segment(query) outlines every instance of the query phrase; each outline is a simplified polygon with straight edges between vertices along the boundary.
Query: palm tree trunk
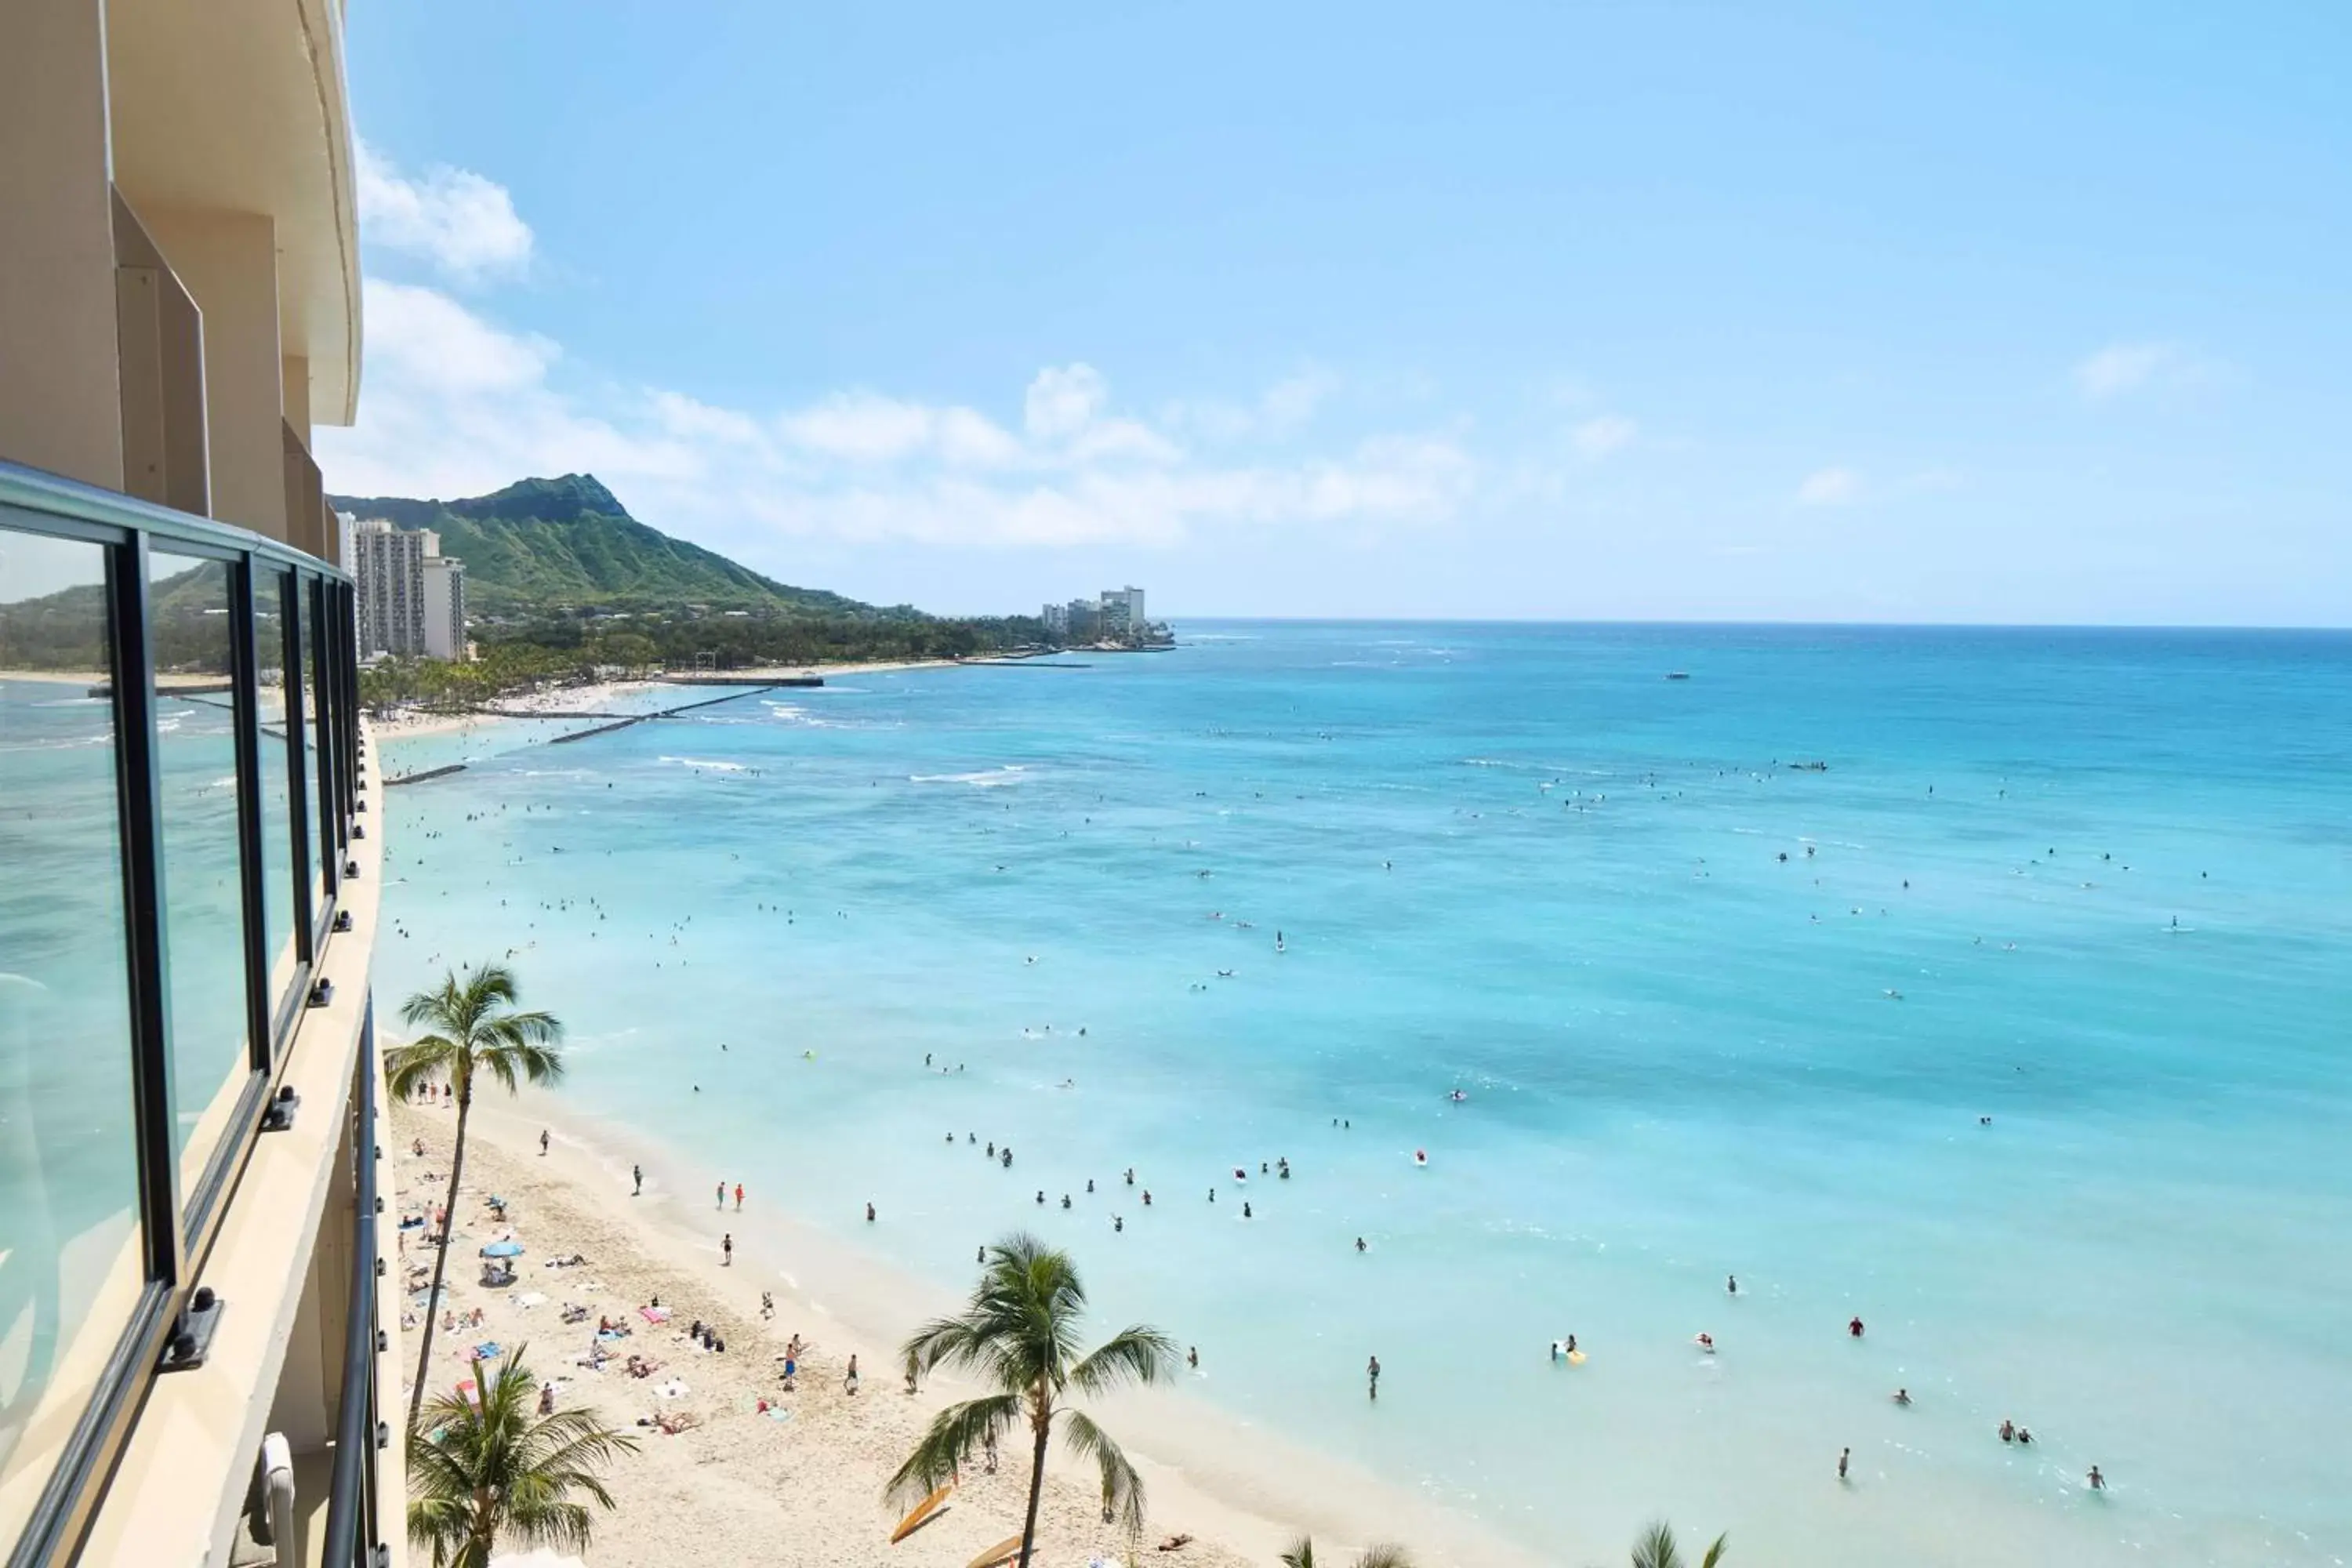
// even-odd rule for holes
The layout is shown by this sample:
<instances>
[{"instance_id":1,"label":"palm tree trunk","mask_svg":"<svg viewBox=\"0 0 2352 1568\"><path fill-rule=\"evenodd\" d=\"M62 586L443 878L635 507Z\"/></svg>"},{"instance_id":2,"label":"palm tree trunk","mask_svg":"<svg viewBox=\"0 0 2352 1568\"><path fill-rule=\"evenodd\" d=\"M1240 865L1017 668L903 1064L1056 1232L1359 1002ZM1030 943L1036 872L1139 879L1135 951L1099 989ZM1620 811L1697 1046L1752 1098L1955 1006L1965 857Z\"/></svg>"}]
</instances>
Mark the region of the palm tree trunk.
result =
<instances>
[{"instance_id":1,"label":"palm tree trunk","mask_svg":"<svg viewBox=\"0 0 2352 1568\"><path fill-rule=\"evenodd\" d=\"M470 1111L470 1081L460 1093L452 1165L445 1202L446 1217L440 1237L422 1335L422 1342L408 1424L411 1432L416 1427L427 1383L427 1375L449 1242L459 1216L458 1191L462 1170L467 1119Z\"/></svg>"},{"instance_id":2,"label":"palm tree trunk","mask_svg":"<svg viewBox=\"0 0 2352 1568\"><path fill-rule=\"evenodd\" d=\"M1018 1568L1029 1568L1042 1496L1042 1486L1050 1435L1050 1425L1039 1422L1036 1428L1031 1483Z\"/></svg>"}]
</instances>

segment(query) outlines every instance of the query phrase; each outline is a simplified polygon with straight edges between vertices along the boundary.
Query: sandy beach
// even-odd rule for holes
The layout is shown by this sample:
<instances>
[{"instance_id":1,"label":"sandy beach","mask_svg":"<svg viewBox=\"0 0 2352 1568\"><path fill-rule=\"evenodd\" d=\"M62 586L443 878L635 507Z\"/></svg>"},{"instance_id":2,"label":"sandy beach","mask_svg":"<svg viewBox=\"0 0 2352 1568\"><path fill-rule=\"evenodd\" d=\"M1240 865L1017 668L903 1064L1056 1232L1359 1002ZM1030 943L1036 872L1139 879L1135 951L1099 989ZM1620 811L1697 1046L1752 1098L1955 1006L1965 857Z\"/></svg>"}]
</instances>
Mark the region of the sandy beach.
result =
<instances>
[{"instance_id":1,"label":"sandy beach","mask_svg":"<svg viewBox=\"0 0 2352 1568\"><path fill-rule=\"evenodd\" d=\"M747 1212L715 1208L710 1187L666 1180L677 1156L570 1111L557 1093L477 1103L448 1273L447 1305L482 1322L436 1335L433 1375L454 1384L476 1344L529 1345L528 1363L566 1407L586 1405L643 1442L608 1479L620 1508L599 1521L588 1563L961 1564L1018 1530L1025 1497L1024 1456L1007 1444L998 1473L972 1472L934 1521L894 1550L887 1539L900 1512L883 1500L884 1484L933 1413L977 1389L942 1375L909 1397L891 1350L919 1320L956 1307L954 1296L898 1278L748 1194ZM1423 1563L1525 1562L1461 1521L1333 1461L1286 1449L1182 1394L1153 1391L1090 1405L1147 1477L1150 1519L1135 1561L1230 1568L1269 1562L1297 1530L1311 1529L1325 1551L1384 1536L1408 1540ZM1121 1531L1101 1522L1093 1484L1056 1451L1041 1518L1040 1563L1129 1561ZM394 1110L401 1217L430 1214L446 1179L454 1113L418 1104ZM509 1235L527 1247L512 1288L482 1288L478 1248ZM631 1324L600 1373L583 1365L600 1316ZM433 1251L407 1228L400 1258L420 1299ZM780 1356L795 1332L807 1341L794 1393L782 1391ZM716 1326L726 1351L703 1352L684 1332L695 1319ZM681 1410L699 1424L674 1436L637 1422ZM625 1370L631 1353L657 1360L660 1371L641 1380ZM862 1391L846 1394L843 1378L851 1354L859 1360ZM647 1165L646 1194L632 1198L629 1166ZM656 1298L673 1315L654 1326L638 1310ZM562 1322L567 1302L589 1309L583 1322ZM503 1225L485 1206L491 1194L508 1201ZM722 1263L719 1237L735 1238L733 1266ZM761 1318L761 1291L773 1292L774 1316ZM1090 1342L1118 1325L1089 1321ZM403 1340L412 1363L418 1342L414 1325ZM1178 1535L1192 1538L1175 1552L1157 1549ZM578 1252L584 1265L549 1267Z\"/></svg>"}]
</instances>

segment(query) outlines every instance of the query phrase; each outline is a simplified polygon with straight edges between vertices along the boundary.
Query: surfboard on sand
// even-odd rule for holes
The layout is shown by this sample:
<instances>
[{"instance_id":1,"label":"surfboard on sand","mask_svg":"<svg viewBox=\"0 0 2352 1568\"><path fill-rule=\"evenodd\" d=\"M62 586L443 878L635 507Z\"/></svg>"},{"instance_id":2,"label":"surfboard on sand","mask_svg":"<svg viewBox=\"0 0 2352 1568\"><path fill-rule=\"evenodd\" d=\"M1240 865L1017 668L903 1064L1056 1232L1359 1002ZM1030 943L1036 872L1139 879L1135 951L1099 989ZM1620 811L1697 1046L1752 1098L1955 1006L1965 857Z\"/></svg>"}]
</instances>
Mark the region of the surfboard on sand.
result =
<instances>
[{"instance_id":1,"label":"surfboard on sand","mask_svg":"<svg viewBox=\"0 0 2352 1568\"><path fill-rule=\"evenodd\" d=\"M909 1510L898 1525L889 1538L889 1542L894 1545L911 1533L943 1504L954 1489L954 1482L950 1481L936 1489Z\"/></svg>"},{"instance_id":2,"label":"surfboard on sand","mask_svg":"<svg viewBox=\"0 0 2352 1568\"><path fill-rule=\"evenodd\" d=\"M967 1564L965 1568L997 1568L1018 1554L1023 1538L1017 1534L979 1554Z\"/></svg>"}]
</instances>

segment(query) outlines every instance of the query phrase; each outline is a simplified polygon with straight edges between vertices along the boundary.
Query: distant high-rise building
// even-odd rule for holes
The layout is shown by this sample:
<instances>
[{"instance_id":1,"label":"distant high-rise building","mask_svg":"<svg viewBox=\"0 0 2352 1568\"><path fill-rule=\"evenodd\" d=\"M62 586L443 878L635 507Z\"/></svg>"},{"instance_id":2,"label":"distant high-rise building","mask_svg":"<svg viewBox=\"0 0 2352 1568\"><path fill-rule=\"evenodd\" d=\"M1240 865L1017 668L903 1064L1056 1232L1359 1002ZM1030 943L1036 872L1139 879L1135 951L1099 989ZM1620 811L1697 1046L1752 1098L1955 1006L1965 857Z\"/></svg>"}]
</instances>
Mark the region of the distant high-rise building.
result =
<instances>
[{"instance_id":1,"label":"distant high-rise building","mask_svg":"<svg viewBox=\"0 0 2352 1568\"><path fill-rule=\"evenodd\" d=\"M421 590L425 622L424 647L428 658L460 660L467 657L466 632L465 568L461 560L429 552L424 560Z\"/></svg>"},{"instance_id":2,"label":"distant high-rise building","mask_svg":"<svg viewBox=\"0 0 2352 1568\"><path fill-rule=\"evenodd\" d=\"M1049 603L1042 606L1041 620L1046 632L1055 636L1066 635L1069 628L1069 610L1067 605Z\"/></svg>"},{"instance_id":3,"label":"distant high-rise building","mask_svg":"<svg viewBox=\"0 0 2352 1568\"><path fill-rule=\"evenodd\" d=\"M427 535L401 530L385 519L363 519L354 522L352 569L356 586L358 645L362 656L383 653L412 658L425 653L426 640L424 565Z\"/></svg>"},{"instance_id":4,"label":"distant high-rise building","mask_svg":"<svg viewBox=\"0 0 2352 1568\"><path fill-rule=\"evenodd\" d=\"M463 562L441 555L439 533L429 530L404 531L383 519L355 520L352 538L360 653L457 659L466 658L466 616Z\"/></svg>"},{"instance_id":5,"label":"distant high-rise building","mask_svg":"<svg viewBox=\"0 0 2352 1568\"><path fill-rule=\"evenodd\" d=\"M1097 602L1083 599L1074 599L1066 606L1066 636L1073 641L1092 641L1102 636L1100 605Z\"/></svg>"},{"instance_id":6,"label":"distant high-rise building","mask_svg":"<svg viewBox=\"0 0 2352 1568\"><path fill-rule=\"evenodd\" d=\"M1143 590L1130 585L1122 589L1107 589L1100 595L1100 610L1103 637L1133 640L1142 638L1148 625L1145 615L1145 597Z\"/></svg>"}]
</instances>

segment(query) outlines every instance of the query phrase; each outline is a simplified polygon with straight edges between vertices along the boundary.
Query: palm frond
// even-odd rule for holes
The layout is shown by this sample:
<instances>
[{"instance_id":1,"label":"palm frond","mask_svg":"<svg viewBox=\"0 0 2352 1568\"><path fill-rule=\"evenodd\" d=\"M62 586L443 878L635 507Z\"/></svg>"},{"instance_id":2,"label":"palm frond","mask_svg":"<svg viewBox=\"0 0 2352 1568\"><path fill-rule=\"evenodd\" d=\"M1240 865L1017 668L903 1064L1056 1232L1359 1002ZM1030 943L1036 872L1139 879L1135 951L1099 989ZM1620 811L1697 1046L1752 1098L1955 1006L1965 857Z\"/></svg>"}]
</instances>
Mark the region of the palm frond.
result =
<instances>
[{"instance_id":1,"label":"palm frond","mask_svg":"<svg viewBox=\"0 0 2352 1568\"><path fill-rule=\"evenodd\" d=\"M1632 1555L1633 1568L1683 1568L1677 1542L1670 1526L1663 1521L1647 1526L1636 1540Z\"/></svg>"},{"instance_id":2,"label":"palm frond","mask_svg":"<svg viewBox=\"0 0 2352 1568\"><path fill-rule=\"evenodd\" d=\"M1315 1568L1316 1562L1313 1543L1310 1537L1301 1534L1277 1560L1283 1568Z\"/></svg>"},{"instance_id":3,"label":"palm frond","mask_svg":"<svg viewBox=\"0 0 2352 1568\"><path fill-rule=\"evenodd\" d=\"M1105 1512L1115 1516L1129 1533L1140 1533L1145 1520L1145 1490L1142 1478L1112 1438L1082 1412L1069 1408L1062 1413L1069 1447L1082 1458L1093 1460L1099 1475L1101 1498Z\"/></svg>"},{"instance_id":4,"label":"palm frond","mask_svg":"<svg viewBox=\"0 0 2352 1568\"><path fill-rule=\"evenodd\" d=\"M1727 1532L1720 1533L1714 1542L1710 1545L1702 1560L1701 1568L1717 1568L1727 1552Z\"/></svg>"},{"instance_id":5,"label":"palm frond","mask_svg":"<svg viewBox=\"0 0 2352 1568\"><path fill-rule=\"evenodd\" d=\"M1138 1324L1128 1328L1101 1345L1070 1370L1069 1382L1082 1392L1097 1396L1130 1384L1148 1384L1173 1380L1181 1355L1173 1338L1156 1329Z\"/></svg>"},{"instance_id":6,"label":"palm frond","mask_svg":"<svg viewBox=\"0 0 2352 1568\"><path fill-rule=\"evenodd\" d=\"M1394 1543L1383 1542L1370 1546L1356 1559L1355 1568L1414 1568L1410 1555L1402 1546Z\"/></svg>"},{"instance_id":7,"label":"palm frond","mask_svg":"<svg viewBox=\"0 0 2352 1568\"><path fill-rule=\"evenodd\" d=\"M1018 1394L1003 1394L952 1405L936 1415L913 1451L885 1486L887 1498L910 1505L955 1477L962 1464L993 1435L1000 1435L1020 1419L1021 1402Z\"/></svg>"},{"instance_id":8,"label":"palm frond","mask_svg":"<svg viewBox=\"0 0 2352 1568\"><path fill-rule=\"evenodd\" d=\"M385 1061L388 1091L396 1098L406 1099L425 1083L444 1074L458 1047L451 1041L438 1034L429 1034L412 1040L386 1053Z\"/></svg>"}]
</instances>

